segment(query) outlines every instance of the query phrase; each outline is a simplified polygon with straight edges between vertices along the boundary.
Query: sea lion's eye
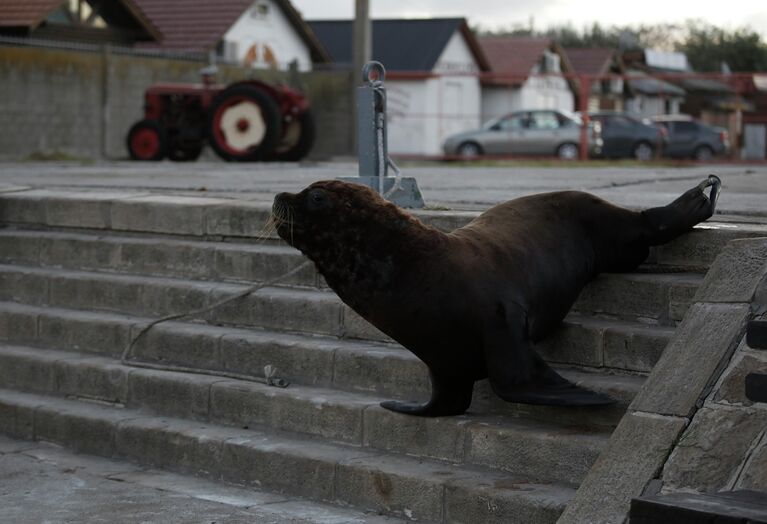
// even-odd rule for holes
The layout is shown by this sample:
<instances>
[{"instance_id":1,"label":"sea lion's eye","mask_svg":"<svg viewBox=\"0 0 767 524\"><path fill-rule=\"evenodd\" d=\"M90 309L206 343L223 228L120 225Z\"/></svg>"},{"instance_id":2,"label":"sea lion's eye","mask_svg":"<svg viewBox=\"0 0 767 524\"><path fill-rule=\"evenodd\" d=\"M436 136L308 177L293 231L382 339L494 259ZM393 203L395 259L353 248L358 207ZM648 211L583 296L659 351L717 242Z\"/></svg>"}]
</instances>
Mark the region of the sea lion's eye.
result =
<instances>
[{"instance_id":1,"label":"sea lion's eye","mask_svg":"<svg viewBox=\"0 0 767 524\"><path fill-rule=\"evenodd\" d=\"M330 202L327 196L324 191L320 190L313 190L308 193L307 197L308 209L311 210L321 210L326 209L330 207Z\"/></svg>"}]
</instances>

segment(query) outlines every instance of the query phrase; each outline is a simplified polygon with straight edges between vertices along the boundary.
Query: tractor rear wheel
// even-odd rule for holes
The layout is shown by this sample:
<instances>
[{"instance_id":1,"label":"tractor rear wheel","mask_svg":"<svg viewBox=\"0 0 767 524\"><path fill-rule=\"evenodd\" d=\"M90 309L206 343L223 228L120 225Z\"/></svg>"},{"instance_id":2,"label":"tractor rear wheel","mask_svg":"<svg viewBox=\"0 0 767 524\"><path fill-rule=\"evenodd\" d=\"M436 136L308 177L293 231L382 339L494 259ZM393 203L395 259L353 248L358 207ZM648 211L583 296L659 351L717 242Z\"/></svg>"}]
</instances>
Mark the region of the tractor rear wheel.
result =
<instances>
[{"instance_id":1,"label":"tractor rear wheel","mask_svg":"<svg viewBox=\"0 0 767 524\"><path fill-rule=\"evenodd\" d=\"M212 148L221 158L230 161L254 161L266 159L274 153L282 134L280 109L270 95L252 85L235 85L224 90L215 97L211 106L208 124L208 137Z\"/></svg>"},{"instance_id":2,"label":"tractor rear wheel","mask_svg":"<svg viewBox=\"0 0 767 524\"><path fill-rule=\"evenodd\" d=\"M275 155L276 160L287 161L298 161L304 158L310 151L314 143L316 135L316 129L313 116L308 109L303 114L289 122L285 127L285 130L281 140L277 147Z\"/></svg>"},{"instance_id":3,"label":"tractor rear wheel","mask_svg":"<svg viewBox=\"0 0 767 524\"><path fill-rule=\"evenodd\" d=\"M157 120L145 119L134 124L130 129L127 138L127 146L130 156L133 160L146 161L157 161L161 160L166 156L167 150L167 138L165 130Z\"/></svg>"}]
</instances>

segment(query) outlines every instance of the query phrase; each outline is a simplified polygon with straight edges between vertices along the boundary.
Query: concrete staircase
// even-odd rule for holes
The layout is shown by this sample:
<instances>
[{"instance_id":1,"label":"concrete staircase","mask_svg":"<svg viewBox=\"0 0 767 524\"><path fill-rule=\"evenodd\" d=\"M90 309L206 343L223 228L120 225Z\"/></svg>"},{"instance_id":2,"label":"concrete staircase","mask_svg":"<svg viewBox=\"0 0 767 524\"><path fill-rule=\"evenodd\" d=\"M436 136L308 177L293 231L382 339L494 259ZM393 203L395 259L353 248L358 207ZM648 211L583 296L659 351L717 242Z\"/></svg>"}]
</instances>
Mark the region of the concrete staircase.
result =
<instances>
[{"instance_id":1,"label":"concrete staircase","mask_svg":"<svg viewBox=\"0 0 767 524\"><path fill-rule=\"evenodd\" d=\"M21 192L1 196L0 202L0 350L0 432L18 438L53 441L83 453L126 459L140 464L276 492L389 517L432 522L556 522L689 306L706 267L728 239L765 234L760 226L701 230L652 253L646 273L602 275L585 290L561 331L537 349L567 377L620 400L607 408L560 408L507 404L493 395L486 383L478 383L470 413L457 417L422 419L395 414L378 407L380 400L426 398L430 389L426 369L417 359L357 316L330 291L313 269L195 319L158 324L139 340L130 356L135 362L179 366L198 372L183 373L130 366L120 362L121 352L141 328L156 317L200 308L292 269L304 260L300 254L270 236L255 244L253 235L266 220L269 206L193 198ZM450 229L472 218L469 213L424 213L423 220ZM284 389L234 377L262 377L268 364L292 384Z\"/></svg>"}]
</instances>

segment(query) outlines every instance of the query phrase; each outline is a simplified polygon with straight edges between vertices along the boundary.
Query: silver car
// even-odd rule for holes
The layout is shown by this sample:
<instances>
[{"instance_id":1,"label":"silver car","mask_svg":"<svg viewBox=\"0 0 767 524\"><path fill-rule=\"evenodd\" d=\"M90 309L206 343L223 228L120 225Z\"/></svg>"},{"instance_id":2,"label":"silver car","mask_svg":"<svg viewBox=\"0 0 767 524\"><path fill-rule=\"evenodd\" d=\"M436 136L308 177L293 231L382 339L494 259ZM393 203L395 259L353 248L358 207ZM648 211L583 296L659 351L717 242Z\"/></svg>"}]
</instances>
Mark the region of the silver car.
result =
<instances>
[{"instance_id":1,"label":"silver car","mask_svg":"<svg viewBox=\"0 0 767 524\"><path fill-rule=\"evenodd\" d=\"M573 114L554 110L533 110L515 112L488 122L480 129L460 133L448 137L442 146L446 156L474 157L484 155L537 156L556 156L563 159L576 159L579 155L580 134L582 123L579 117ZM591 126L588 135L590 156L601 153L601 140L598 126Z\"/></svg>"}]
</instances>

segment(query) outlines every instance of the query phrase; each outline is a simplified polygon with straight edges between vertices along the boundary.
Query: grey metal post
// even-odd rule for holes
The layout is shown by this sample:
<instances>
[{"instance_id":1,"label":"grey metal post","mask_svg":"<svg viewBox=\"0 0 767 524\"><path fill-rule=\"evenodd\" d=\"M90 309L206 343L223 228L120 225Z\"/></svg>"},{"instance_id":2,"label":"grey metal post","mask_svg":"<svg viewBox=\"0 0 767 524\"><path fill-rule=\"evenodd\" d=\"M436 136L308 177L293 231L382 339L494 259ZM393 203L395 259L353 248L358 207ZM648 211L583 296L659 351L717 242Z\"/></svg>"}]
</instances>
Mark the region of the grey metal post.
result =
<instances>
[{"instance_id":1,"label":"grey metal post","mask_svg":"<svg viewBox=\"0 0 767 524\"><path fill-rule=\"evenodd\" d=\"M355 0L355 16L353 24L352 57L352 73L349 79L350 83L349 90L351 109L353 115L352 120L355 123L359 121L356 114L355 99L358 74L367 62L371 60L372 52L372 28L369 13L369 0ZM352 132L350 136L350 147L353 152L358 147L357 140L358 133Z\"/></svg>"},{"instance_id":2,"label":"grey metal post","mask_svg":"<svg viewBox=\"0 0 767 524\"><path fill-rule=\"evenodd\" d=\"M353 63L354 71L361 71L365 64L371 60L372 52L372 34L371 23L369 15L369 0L355 0L355 17L353 27Z\"/></svg>"},{"instance_id":3,"label":"grey metal post","mask_svg":"<svg viewBox=\"0 0 767 524\"><path fill-rule=\"evenodd\" d=\"M399 176L399 170L388 155L388 141L386 113L385 68L380 62L370 61L362 69L363 86L357 88L357 135L359 170L359 177L341 177L341 180L367 185L377 191L386 199L402 207L421 208L425 205L415 178ZM396 173L396 177L387 176L390 165Z\"/></svg>"}]
</instances>

